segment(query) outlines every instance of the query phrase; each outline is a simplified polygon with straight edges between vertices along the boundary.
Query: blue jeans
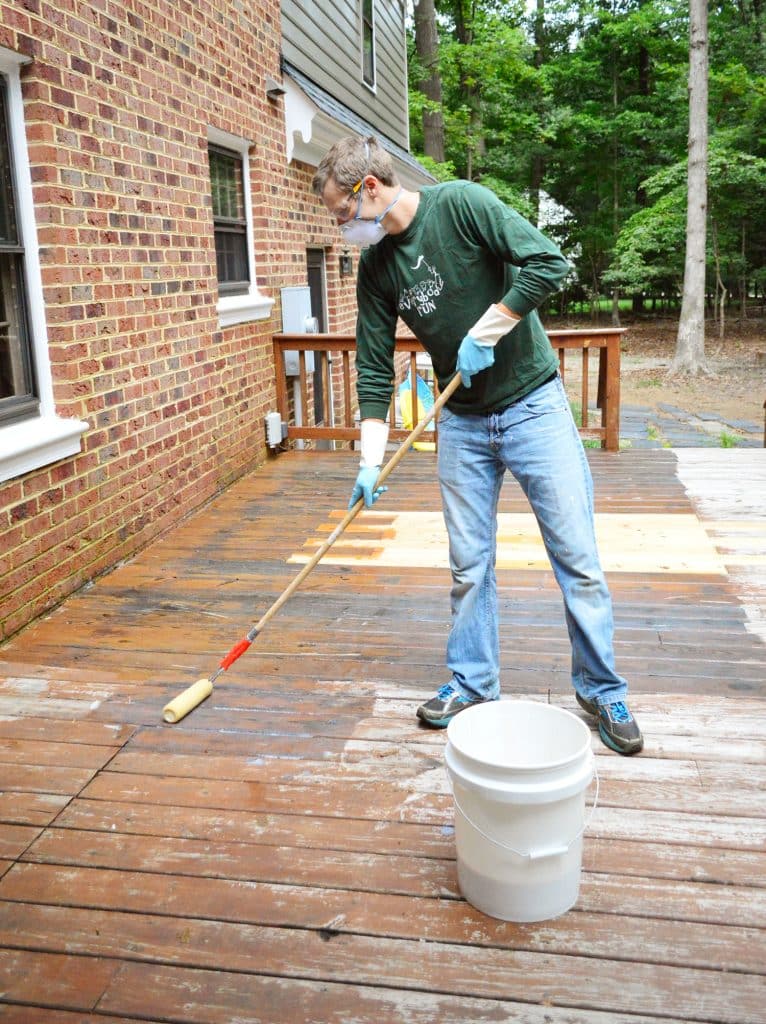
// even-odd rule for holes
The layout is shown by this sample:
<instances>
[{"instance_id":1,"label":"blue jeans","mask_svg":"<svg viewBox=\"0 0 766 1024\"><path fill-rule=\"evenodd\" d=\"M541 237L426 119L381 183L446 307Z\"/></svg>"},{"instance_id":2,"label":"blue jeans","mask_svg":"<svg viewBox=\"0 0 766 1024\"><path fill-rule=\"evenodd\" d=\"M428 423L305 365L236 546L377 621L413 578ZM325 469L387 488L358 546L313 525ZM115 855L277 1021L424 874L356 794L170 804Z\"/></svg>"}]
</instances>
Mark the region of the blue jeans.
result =
<instances>
[{"instance_id":1,"label":"blue jeans","mask_svg":"<svg viewBox=\"0 0 766 1024\"><path fill-rule=\"evenodd\" d=\"M502 412L483 415L459 415L443 410L439 419L438 465L444 516L449 538L452 624L447 646L447 663L454 687L470 698L495 699L500 695L498 616L495 568L498 499L505 470L509 470L523 489L535 514L552 568L562 592L572 652L572 683L581 696L602 705L626 698L627 682L614 671L612 602L599 560L594 530L592 477L561 381L558 376Z\"/></svg>"}]
</instances>

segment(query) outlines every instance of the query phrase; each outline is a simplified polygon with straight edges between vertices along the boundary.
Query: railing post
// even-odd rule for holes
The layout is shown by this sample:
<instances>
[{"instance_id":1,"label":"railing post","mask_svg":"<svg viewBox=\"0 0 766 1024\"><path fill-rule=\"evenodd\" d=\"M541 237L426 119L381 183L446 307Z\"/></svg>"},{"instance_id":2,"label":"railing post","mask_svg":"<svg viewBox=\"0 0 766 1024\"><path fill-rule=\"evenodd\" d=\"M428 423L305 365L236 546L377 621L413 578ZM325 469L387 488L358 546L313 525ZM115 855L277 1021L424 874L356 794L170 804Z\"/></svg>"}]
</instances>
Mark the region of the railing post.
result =
<instances>
[{"instance_id":1,"label":"railing post","mask_svg":"<svg viewBox=\"0 0 766 1024\"><path fill-rule=\"evenodd\" d=\"M584 429L587 429L589 425L589 412L588 408L589 402L589 381L588 377L589 371L589 346L587 342L583 345L582 354L582 381L581 404L581 424Z\"/></svg>"},{"instance_id":2,"label":"railing post","mask_svg":"<svg viewBox=\"0 0 766 1024\"><path fill-rule=\"evenodd\" d=\"M275 339L273 343L274 356L276 376L275 386L277 407L282 423L287 424L289 417L289 410L287 388L286 364L284 351Z\"/></svg>"},{"instance_id":3,"label":"railing post","mask_svg":"<svg viewBox=\"0 0 766 1024\"><path fill-rule=\"evenodd\" d=\"M609 451L619 451L619 445L620 376L619 372L620 334L607 337L606 352L606 364L604 404L602 415L604 415L605 437L602 446Z\"/></svg>"}]
</instances>

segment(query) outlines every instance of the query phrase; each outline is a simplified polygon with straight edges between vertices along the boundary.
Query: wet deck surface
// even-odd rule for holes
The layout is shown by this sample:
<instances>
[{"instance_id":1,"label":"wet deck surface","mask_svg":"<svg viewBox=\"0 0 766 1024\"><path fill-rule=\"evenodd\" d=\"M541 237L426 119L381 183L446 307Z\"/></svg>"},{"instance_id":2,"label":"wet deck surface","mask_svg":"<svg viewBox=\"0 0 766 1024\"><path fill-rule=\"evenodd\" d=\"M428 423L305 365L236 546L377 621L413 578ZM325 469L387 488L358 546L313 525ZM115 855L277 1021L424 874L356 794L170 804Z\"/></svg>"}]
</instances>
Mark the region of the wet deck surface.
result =
<instances>
[{"instance_id":1,"label":"wet deck surface","mask_svg":"<svg viewBox=\"0 0 766 1024\"><path fill-rule=\"evenodd\" d=\"M585 838L580 896L575 909L553 921L519 925L487 918L461 899L457 884L452 802L443 767L444 734L417 728L413 711L442 681L449 587L431 455L415 452L400 465L380 509L359 519L199 709L174 727L160 720L165 701L205 675L272 603L339 518L353 475L354 458L344 453L282 455L132 560L0 649L0 1020L58 1024L92 1021L435 1023L625 1024L629 1022L764 1022L766 979L766 452L691 450L588 452L596 483L598 528L615 606L618 667L631 681L632 703L647 740L641 757L622 759L594 741L601 781L599 804ZM515 484L506 483L501 503L499 567L504 695L552 701L577 713L568 678L568 644L559 595Z\"/></svg>"}]
</instances>

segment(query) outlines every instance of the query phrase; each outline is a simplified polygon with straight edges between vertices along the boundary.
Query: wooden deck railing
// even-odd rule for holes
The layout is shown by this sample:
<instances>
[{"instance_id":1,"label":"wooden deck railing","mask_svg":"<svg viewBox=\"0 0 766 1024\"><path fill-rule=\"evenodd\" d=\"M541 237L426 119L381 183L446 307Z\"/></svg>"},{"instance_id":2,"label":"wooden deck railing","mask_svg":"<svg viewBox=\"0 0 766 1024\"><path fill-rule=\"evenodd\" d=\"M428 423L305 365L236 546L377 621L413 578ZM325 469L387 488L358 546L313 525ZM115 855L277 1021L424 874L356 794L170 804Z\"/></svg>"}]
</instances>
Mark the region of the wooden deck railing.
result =
<instances>
[{"instance_id":1,"label":"wooden deck railing","mask_svg":"<svg viewBox=\"0 0 766 1024\"><path fill-rule=\"evenodd\" d=\"M356 347L354 335L326 334L278 334L273 337L276 374L277 405L283 423L287 424L287 439L294 440L356 441L360 435L356 412L352 354ZM548 331L552 346L557 350L562 377L567 381L567 353L580 353L580 397L581 421L578 425L582 438L600 440L602 448L615 452L619 446L620 350L621 328L597 329ZM427 357L421 344L414 337L397 337L395 342L396 364L399 373L397 384L409 375L412 394L417 394L416 375L423 376ZM397 425L395 413L396 387L389 416L391 441L403 441L410 431ZM592 394L590 353L595 350L599 353L595 401L598 416L590 409ZM322 407L321 423L313 422L315 375L321 375ZM285 356L289 352L298 352L298 373L287 378ZM424 432L421 441L436 441L436 425L434 430ZM306 353L314 353L314 371L310 372L307 367ZM439 386L430 378L429 383L434 390ZM591 418L599 418L599 424L591 423Z\"/></svg>"}]
</instances>

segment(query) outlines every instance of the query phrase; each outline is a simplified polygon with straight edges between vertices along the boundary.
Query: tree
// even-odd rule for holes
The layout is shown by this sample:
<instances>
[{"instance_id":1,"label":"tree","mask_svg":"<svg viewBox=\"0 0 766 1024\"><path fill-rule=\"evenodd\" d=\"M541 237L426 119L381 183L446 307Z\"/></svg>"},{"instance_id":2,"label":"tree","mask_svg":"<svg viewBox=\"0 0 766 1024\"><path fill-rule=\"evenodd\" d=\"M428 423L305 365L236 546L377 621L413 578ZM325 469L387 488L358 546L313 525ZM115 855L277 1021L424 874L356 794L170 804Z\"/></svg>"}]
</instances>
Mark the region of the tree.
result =
<instances>
[{"instance_id":1,"label":"tree","mask_svg":"<svg viewBox=\"0 0 766 1024\"><path fill-rule=\"evenodd\" d=\"M748 154L733 146L720 133L710 139L708 154L707 199L709 228L706 249L708 293L714 291L712 306L719 324L719 337L723 338L726 298L739 290L740 316L745 316L745 301L749 285L758 282L763 272L762 226L766 221L766 159ZM686 229L688 161L684 160L656 173L641 183L648 202L628 220L621 230L615 246L615 260L603 279L605 283L654 295L662 293L679 294L683 286Z\"/></svg>"},{"instance_id":2,"label":"tree","mask_svg":"<svg viewBox=\"0 0 766 1024\"><path fill-rule=\"evenodd\" d=\"M529 80L534 77L532 48L521 27L526 13L518 0L508 3L497 0L439 0L431 3L435 16L433 22L426 0L418 0L409 41L410 118L411 145L426 167L440 179L457 176L487 183L500 182L505 191L523 195L525 182L519 180L529 162L529 147L524 144L534 118L529 116L530 104L524 99ZM443 116L444 154L441 161L432 157L425 139L426 124L424 113L436 109L435 91L426 96L427 62L438 72ZM435 27L436 41L429 31Z\"/></svg>"},{"instance_id":3,"label":"tree","mask_svg":"<svg viewBox=\"0 0 766 1024\"><path fill-rule=\"evenodd\" d=\"M686 245L682 307L679 322L675 356L668 371L672 374L687 373L691 374L710 373L705 356L705 300L707 200L708 124L708 55L707 0L690 0L689 51L689 122L688 147Z\"/></svg>"},{"instance_id":4,"label":"tree","mask_svg":"<svg viewBox=\"0 0 766 1024\"><path fill-rule=\"evenodd\" d=\"M570 5L563 12L560 0L549 0L549 9L571 26L568 36L551 30L548 37L558 40L555 52L548 48L549 59L544 69L553 95L555 133L546 164L544 187L571 215L565 250L576 265L580 285L596 300L623 282L604 275L614 265L616 241L625 223L644 203L641 182L668 162L677 160L687 138L680 111L686 83L686 25L666 3L649 0L623 0L607 4L579 4L580 21L572 21L577 11ZM613 318L616 318L617 297L613 292Z\"/></svg>"},{"instance_id":5,"label":"tree","mask_svg":"<svg viewBox=\"0 0 766 1024\"><path fill-rule=\"evenodd\" d=\"M481 181L532 221L538 219L538 196L548 194L563 214L553 235L576 268L577 287L591 295L595 316L602 296L616 291L633 296L634 312L641 310L642 291L652 303L661 296L677 309L683 289L689 166L690 0L419 0L408 26L411 146L438 181L458 177ZM692 205L707 204L706 247L708 311L714 307L722 330L725 305L736 303L741 316L766 289L766 132L766 0L712 0L709 32L708 112L709 144L706 193L692 186ZM442 111L444 161L431 158L429 151L442 155L425 140L425 113ZM423 91L437 69L441 93ZM435 34L423 48L421 18Z\"/></svg>"},{"instance_id":6,"label":"tree","mask_svg":"<svg viewBox=\"0 0 766 1024\"><path fill-rule=\"evenodd\" d=\"M445 159L444 122L442 108L442 87L439 66L439 44L434 0L415 0L414 11L415 46L423 71L423 77L418 83L418 87L429 102L423 104L422 115L423 143L423 153L441 164Z\"/></svg>"},{"instance_id":7,"label":"tree","mask_svg":"<svg viewBox=\"0 0 766 1024\"><path fill-rule=\"evenodd\" d=\"M640 209L630 218L621 231L615 247L615 259L611 268L604 275L604 284L617 286L634 293L646 293L654 296L679 293L683 279L683 251L685 236L685 203L681 187L664 193L648 207ZM647 195L651 197L654 180L650 179L646 184Z\"/></svg>"},{"instance_id":8,"label":"tree","mask_svg":"<svg viewBox=\"0 0 766 1024\"><path fill-rule=\"evenodd\" d=\"M532 154L530 189L530 197L534 212L534 223L539 226L540 206L540 196L544 172L544 156L538 147ZM534 49L534 66L537 71L543 66L545 59L545 0L536 0L536 8L533 23Z\"/></svg>"}]
</instances>

